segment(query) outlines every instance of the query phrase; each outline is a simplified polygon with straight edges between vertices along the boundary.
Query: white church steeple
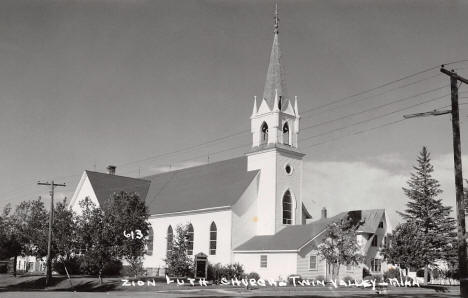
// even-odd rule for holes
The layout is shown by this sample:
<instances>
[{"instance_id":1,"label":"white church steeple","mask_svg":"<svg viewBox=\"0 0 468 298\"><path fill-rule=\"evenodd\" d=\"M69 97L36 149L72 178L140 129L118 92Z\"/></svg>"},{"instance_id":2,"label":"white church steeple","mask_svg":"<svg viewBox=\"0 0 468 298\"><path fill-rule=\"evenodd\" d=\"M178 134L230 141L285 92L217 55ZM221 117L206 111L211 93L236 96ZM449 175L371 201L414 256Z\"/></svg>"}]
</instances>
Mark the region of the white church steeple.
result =
<instances>
[{"instance_id":1,"label":"white church steeple","mask_svg":"<svg viewBox=\"0 0 468 298\"><path fill-rule=\"evenodd\" d=\"M271 235L276 233L287 225L295 225L304 223L308 213L303 210L301 191L302 171L302 159L304 155L297 150L298 144L299 118L297 96L293 101L288 98L286 90L285 73L281 63L281 54L279 44L279 23L278 10L276 4L274 18L274 35L263 95L260 101L254 98L253 111L251 117L252 149L247 155L248 159L248 171L255 170L260 170L257 198L257 235Z\"/></svg>"},{"instance_id":2,"label":"white church steeple","mask_svg":"<svg viewBox=\"0 0 468 298\"><path fill-rule=\"evenodd\" d=\"M297 96L292 104L287 95L287 93L284 68L281 63L281 54L279 42L279 18L277 5L275 5L274 24L274 36L262 99L258 109L257 106L258 103L255 97L253 112L251 118L252 146L253 150L259 150L279 144L294 148L298 148L297 139L299 128L299 116L297 108Z\"/></svg>"}]
</instances>

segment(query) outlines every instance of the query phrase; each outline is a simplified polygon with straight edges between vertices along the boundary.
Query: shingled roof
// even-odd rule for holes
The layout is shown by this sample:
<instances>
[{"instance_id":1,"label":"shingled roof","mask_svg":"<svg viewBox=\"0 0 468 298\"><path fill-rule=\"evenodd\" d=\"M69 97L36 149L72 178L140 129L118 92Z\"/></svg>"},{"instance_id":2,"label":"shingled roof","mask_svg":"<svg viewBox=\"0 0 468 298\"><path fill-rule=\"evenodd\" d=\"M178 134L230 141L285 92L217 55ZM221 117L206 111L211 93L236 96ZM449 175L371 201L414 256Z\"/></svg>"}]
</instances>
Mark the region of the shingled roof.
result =
<instances>
[{"instance_id":1,"label":"shingled roof","mask_svg":"<svg viewBox=\"0 0 468 298\"><path fill-rule=\"evenodd\" d=\"M371 210L362 210L361 221L362 219L363 223L358 229L358 232L369 233L373 234L374 233L375 233L378 228L378 226L381 221L385 211L384 209L375 209Z\"/></svg>"},{"instance_id":2,"label":"shingled roof","mask_svg":"<svg viewBox=\"0 0 468 298\"><path fill-rule=\"evenodd\" d=\"M247 171L247 157L243 156L237 158L160 174L143 178L152 181L146 199L150 214L160 214L220 207L232 206L241 196L260 171Z\"/></svg>"},{"instance_id":3,"label":"shingled roof","mask_svg":"<svg viewBox=\"0 0 468 298\"><path fill-rule=\"evenodd\" d=\"M151 215L188 211L221 207L230 207L237 201L260 171L247 171L247 157L241 157L208 164L173 171L150 176L139 179L89 171L85 171L101 206L113 193L122 191L138 193L145 201Z\"/></svg>"},{"instance_id":4,"label":"shingled roof","mask_svg":"<svg viewBox=\"0 0 468 298\"><path fill-rule=\"evenodd\" d=\"M233 250L236 252L259 251L297 251L312 240L319 244L324 236L326 228L330 223L349 217L363 223L362 224L359 231L363 229L376 231L379 223L385 209L376 209L374 210L361 210L342 212L328 219L321 219L305 225L291 225L286 227L273 235L267 235L255 236Z\"/></svg>"},{"instance_id":5,"label":"shingled roof","mask_svg":"<svg viewBox=\"0 0 468 298\"><path fill-rule=\"evenodd\" d=\"M278 251L276 250L285 251L296 251L312 239L324 231L327 225L334 221L344 217L348 213L344 212L331 218L323 219L304 225L291 225L286 227L273 235L267 235L255 236L246 242L237 247L234 251Z\"/></svg>"},{"instance_id":6,"label":"shingled roof","mask_svg":"<svg viewBox=\"0 0 468 298\"><path fill-rule=\"evenodd\" d=\"M90 171L85 171L88 178L91 184L98 201L101 206L105 203L107 199L111 197L113 193L124 191L130 193L136 193L142 198L146 198L150 184L150 181L143 179L139 179L127 177L122 176Z\"/></svg>"}]
</instances>

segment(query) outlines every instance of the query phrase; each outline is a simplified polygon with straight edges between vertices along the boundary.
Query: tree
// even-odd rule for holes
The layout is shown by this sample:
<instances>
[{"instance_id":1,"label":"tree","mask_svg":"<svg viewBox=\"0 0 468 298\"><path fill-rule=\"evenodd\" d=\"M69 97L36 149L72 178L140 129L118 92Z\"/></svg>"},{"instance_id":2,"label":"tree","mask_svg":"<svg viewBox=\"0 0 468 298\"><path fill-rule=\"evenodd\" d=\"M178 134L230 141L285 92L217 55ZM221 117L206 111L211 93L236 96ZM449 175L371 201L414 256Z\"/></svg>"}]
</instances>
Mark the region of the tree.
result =
<instances>
[{"instance_id":1,"label":"tree","mask_svg":"<svg viewBox=\"0 0 468 298\"><path fill-rule=\"evenodd\" d=\"M45 207L44 203L39 196L38 200L24 201L17 205L14 213L12 216L12 222L18 235L22 245L21 254L28 256L34 256L41 258L47 255L48 227L49 214Z\"/></svg>"},{"instance_id":2,"label":"tree","mask_svg":"<svg viewBox=\"0 0 468 298\"><path fill-rule=\"evenodd\" d=\"M144 201L140 199L138 195L134 193L119 192L114 194L99 208L87 198L79 203L83 214L78 218L78 231L80 242L85 243L84 252L84 266L89 273L96 273L101 283L102 281L102 275L104 267L107 264L120 259L125 259L130 265L131 272L135 275L141 273L143 256L145 251L146 237L148 235L149 227L148 219L149 215Z\"/></svg>"},{"instance_id":3,"label":"tree","mask_svg":"<svg viewBox=\"0 0 468 298\"><path fill-rule=\"evenodd\" d=\"M359 253L360 249L357 240L356 230L358 226L351 218L345 218L343 219L332 223L328 225L324 241L318 245L318 254L327 262L332 274L332 279L337 279L339 276L340 266L344 264L346 265L357 264L363 260L363 256Z\"/></svg>"},{"instance_id":4,"label":"tree","mask_svg":"<svg viewBox=\"0 0 468 298\"><path fill-rule=\"evenodd\" d=\"M76 214L67 208L67 200L66 198L61 202L57 203L54 208L54 216L52 228L53 234L51 246L51 259L59 259L61 263L65 266L65 270L68 274L67 264L70 260L78 251L79 246L77 230L76 229Z\"/></svg>"},{"instance_id":5,"label":"tree","mask_svg":"<svg viewBox=\"0 0 468 298\"><path fill-rule=\"evenodd\" d=\"M422 234L414 223L402 223L397 225L393 231L391 245L383 249L382 253L384 257L388 262L399 265L403 269L418 268L422 268L425 264L419 256L423 252L427 249L424 245L424 239Z\"/></svg>"},{"instance_id":6,"label":"tree","mask_svg":"<svg viewBox=\"0 0 468 298\"><path fill-rule=\"evenodd\" d=\"M21 244L20 239L15 226L13 223L11 215L11 207L8 203L4 208L2 215L0 217L0 259L9 259L13 257L14 259L13 273L16 277L16 262L17 256L21 254Z\"/></svg>"},{"instance_id":7,"label":"tree","mask_svg":"<svg viewBox=\"0 0 468 298\"><path fill-rule=\"evenodd\" d=\"M110 233L109 237L113 237L114 241L115 255L126 260L130 265L130 272L135 276L142 273L143 258L146 247L146 239L149 233L149 225L148 220L149 214L144 201L140 199L136 193L132 193L120 192L113 195L104 206L104 217L105 225L111 228L107 233Z\"/></svg>"},{"instance_id":8,"label":"tree","mask_svg":"<svg viewBox=\"0 0 468 298\"><path fill-rule=\"evenodd\" d=\"M97 206L87 198L79 203L82 210L82 214L78 219L79 240L83 243L85 243L85 248L83 264L83 270L90 274L97 274L100 284L102 283L102 274L105 264L114 260L115 256L112 249L113 245L112 231L109 232L109 227L105 225L104 214L103 210Z\"/></svg>"},{"instance_id":9,"label":"tree","mask_svg":"<svg viewBox=\"0 0 468 298\"><path fill-rule=\"evenodd\" d=\"M451 207L444 206L441 199L438 198L442 192L439 182L431 176L434 170L431 163L430 154L424 146L417 159L417 166L413 167L415 171L411 176L407 183L408 187L402 189L408 198L407 209L403 212L398 212L408 224L409 222L417 231L419 245L422 249L415 257L415 262L419 264L424 264L424 279L426 284L428 280L428 269L430 265L434 265L436 260L441 259L443 255L443 251L447 248L447 243L451 243L455 234L455 220L449 216L451 211Z\"/></svg>"},{"instance_id":10,"label":"tree","mask_svg":"<svg viewBox=\"0 0 468 298\"><path fill-rule=\"evenodd\" d=\"M179 277L184 276L193 276L193 261L187 254L189 236L188 233L188 225L183 226L179 224L176 228L175 238L173 237L172 249L170 253L169 252L165 261L167 266L167 274L171 276L175 276Z\"/></svg>"},{"instance_id":11,"label":"tree","mask_svg":"<svg viewBox=\"0 0 468 298\"><path fill-rule=\"evenodd\" d=\"M7 205L4 209L0 219L0 258L14 258L13 272L16 277L16 260L19 255L28 256L34 256L41 258L47 254L47 238L48 214L40 197L36 200L28 201L24 201L17 205L13 213L11 206Z\"/></svg>"}]
</instances>

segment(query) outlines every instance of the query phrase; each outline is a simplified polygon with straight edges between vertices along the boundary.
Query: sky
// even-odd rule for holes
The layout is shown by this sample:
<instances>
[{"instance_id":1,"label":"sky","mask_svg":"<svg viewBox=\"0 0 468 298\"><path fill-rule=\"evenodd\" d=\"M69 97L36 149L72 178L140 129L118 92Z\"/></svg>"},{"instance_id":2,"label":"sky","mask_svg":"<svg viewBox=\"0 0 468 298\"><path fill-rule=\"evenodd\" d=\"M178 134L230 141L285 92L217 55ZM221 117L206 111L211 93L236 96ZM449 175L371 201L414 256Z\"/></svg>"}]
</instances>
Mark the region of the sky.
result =
<instances>
[{"instance_id":1,"label":"sky","mask_svg":"<svg viewBox=\"0 0 468 298\"><path fill-rule=\"evenodd\" d=\"M249 150L251 139L249 131L253 97L262 95L273 35L273 0L240 1L68 0L2 0L0 6L0 206L48 195L48 189L35 183L39 180L68 184L58 188L56 198L70 197L84 169L103 171L108 164L117 165L117 174L139 177L167 170L240 156ZM402 115L447 107L450 103L449 78L438 71L438 65L455 62L447 66L468 78L468 41L465 30L468 26L468 2L424 0L402 1L336 0L298 1L278 1L280 21L280 40L289 98L298 97L301 120L299 150L307 154L304 160L304 199L315 219L325 205L331 215L344 210L363 208L387 208L393 222L400 220L394 210L403 210L407 201L402 192L422 145L427 146L435 166L434 176L439 179L444 192L441 197L447 205L455 205L450 115L402 120ZM468 85L460 87L462 147L465 173L468 165Z\"/></svg>"}]
</instances>

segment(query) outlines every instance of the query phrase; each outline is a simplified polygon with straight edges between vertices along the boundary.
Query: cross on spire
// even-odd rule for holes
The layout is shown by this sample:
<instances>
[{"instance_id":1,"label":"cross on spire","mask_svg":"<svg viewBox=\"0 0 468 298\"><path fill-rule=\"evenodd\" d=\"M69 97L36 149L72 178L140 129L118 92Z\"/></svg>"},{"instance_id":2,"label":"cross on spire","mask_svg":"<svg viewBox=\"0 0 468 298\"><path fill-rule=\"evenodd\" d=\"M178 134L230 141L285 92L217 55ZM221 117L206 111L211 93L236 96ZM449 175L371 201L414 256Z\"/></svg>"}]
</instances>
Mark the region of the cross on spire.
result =
<instances>
[{"instance_id":1,"label":"cross on spire","mask_svg":"<svg viewBox=\"0 0 468 298\"><path fill-rule=\"evenodd\" d=\"M265 84L264 90L263 97L267 102L270 108L272 109L275 107L274 103L277 96L278 98L278 103L281 99L281 110L285 107L287 107L287 97L285 77L284 70L280 62L281 52L280 53L279 38L278 29L279 25L278 8L277 2L275 2L274 25L274 35L273 42L267 74Z\"/></svg>"},{"instance_id":2,"label":"cross on spire","mask_svg":"<svg viewBox=\"0 0 468 298\"><path fill-rule=\"evenodd\" d=\"M277 2L275 2L275 6L274 23L274 33L277 34L278 34L279 30L279 19L278 10L278 6Z\"/></svg>"}]
</instances>

